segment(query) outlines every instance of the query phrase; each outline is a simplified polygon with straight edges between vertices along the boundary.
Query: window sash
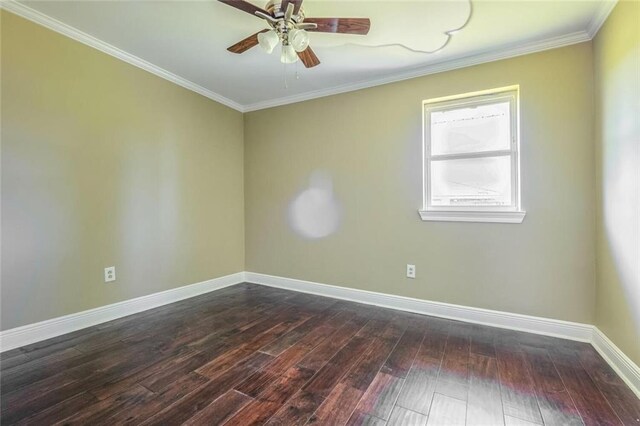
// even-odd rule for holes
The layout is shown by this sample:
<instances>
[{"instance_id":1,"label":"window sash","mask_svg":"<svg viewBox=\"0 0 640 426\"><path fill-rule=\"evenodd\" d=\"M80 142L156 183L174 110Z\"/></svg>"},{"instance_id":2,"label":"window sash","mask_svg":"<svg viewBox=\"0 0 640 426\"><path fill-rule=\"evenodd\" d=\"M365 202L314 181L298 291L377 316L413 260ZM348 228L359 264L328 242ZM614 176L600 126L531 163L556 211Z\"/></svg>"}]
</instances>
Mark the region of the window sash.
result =
<instances>
[{"instance_id":1,"label":"window sash","mask_svg":"<svg viewBox=\"0 0 640 426\"><path fill-rule=\"evenodd\" d=\"M436 155L430 156L430 160L433 161L453 160L462 159L468 159L490 157L495 157L509 155L513 153L512 149L508 150L484 151L465 153Z\"/></svg>"},{"instance_id":2,"label":"window sash","mask_svg":"<svg viewBox=\"0 0 640 426\"><path fill-rule=\"evenodd\" d=\"M427 211L500 212L520 211L520 192L518 119L519 113L518 108L517 87L507 89L500 89L483 94L466 96L454 99L426 101L423 104L423 182L424 191L423 198L423 210ZM431 164L434 161L481 158L499 156L511 156L510 174L511 182L511 205L507 206L433 206L431 196L432 189ZM431 113L498 103L509 101L511 137L510 149L490 151L475 151L463 153L431 155Z\"/></svg>"}]
</instances>

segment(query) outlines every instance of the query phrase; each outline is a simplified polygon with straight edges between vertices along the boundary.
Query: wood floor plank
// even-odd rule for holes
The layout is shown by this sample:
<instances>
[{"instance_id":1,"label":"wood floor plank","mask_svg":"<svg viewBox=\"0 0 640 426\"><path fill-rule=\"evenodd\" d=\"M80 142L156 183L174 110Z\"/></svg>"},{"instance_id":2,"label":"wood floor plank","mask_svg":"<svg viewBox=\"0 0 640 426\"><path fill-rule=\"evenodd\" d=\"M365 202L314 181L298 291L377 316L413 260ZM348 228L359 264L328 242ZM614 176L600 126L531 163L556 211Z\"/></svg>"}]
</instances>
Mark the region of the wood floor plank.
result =
<instances>
[{"instance_id":1,"label":"wood floor plank","mask_svg":"<svg viewBox=\"0 0 640 426\"><path fill-rule=\"evenodd\" d=\"M571 425L575 426L584 424L576 407L546 350L527 346L524 355L527 369L529 370L534 383L535 390L543 420L545 424Z\"/></svg>"},{"instance_id":2,"label":"wood floor plank","mask_svg":"<svg viewBox=\"0 0 640 426\"><path fill-rule=\"evenodd\" d=\"M450 397L466 401L468 390L468 381L469 373L468 366L470 354L470 339L468 333L468 329L457 323L450 326L442 362L440 368L436 388L436 392Z\"/></svg>"},{"instance_id":3,"label":"wood floor plank","mask_svg":"<svg viewBox=\"0 0 640 426\"><path fill-rule=\"evenodd\" d=\"M335 329L325 324L316 328L295 344L276 357L276 359L266 368L257 372L241 383L235 389L249 396L254 397L261 393L264 389L276 380L287 370L295 365L311 351L316 346L330 336Z\"/></svg>"},{"instance_id":4,"label":"wood floor plank","mask_svg":"<svg viewBox=\"0 0 640 426\"><path fill-rule=\"evenodd\" d=\"M293 366L271 386L253 400L234 415L229 421L232 424L260 424L264 423L275 414L286 401L295 393L313 376L314 372L303 367Z\"/></svg>"},{"instance_id":5,"label":"wood floor plank","mask_svg":"<svg viewBox=\"0 0 640 426\"><path fill-rule=\"evenodd\" d=\"M435 361L432 369L413 367L409 372L397 400L397 405L423 414L427 415L430 409L432 400L436 389L438 378L438 373L440 361Z\"/></svg>"},{"instance_id":6,"label":"wood floor plank","mask_svg":"<svg viewBox=\"0 0 640 426\"><path fill-rule=\"evenodd\" d=\"M189 356L181 357L175 362L171 363L163 361L163 367L137 382L146 388L156 393L161 393L169 387L174 385L181 378L186 376L199 368L207 362L209 358L204 354L200 353L196 353Z\"/></svg>"},{"instance_id":7,"label":"wood floor plank","mask_svg":"<svg viewBox=\"0 0 640 426\"><path fill-rule=\"evenodd\" d=\"M332 390L311 418L308 424L322 424L329 425L346 423L350 418L358 403L403 334L403 328L392 322L379 321L373 320L368 324L376 324L379 334L373 338L373 342L366 350L361 357L351 369Z\"/></svg>"},{"instance_id":8,"label":"wood floor plank","mask_svg":"<svg viewBox=\"0 0 640 426\"><path fill-rule=\"evenodd\" d=\"M336 312L329 312L325 315L319 314L310 318L281 337L260 348L260 351L267 353L274 356L278 356L288 348L294 345L315 329L327 323L331 317L337 314Z\"/></svg>"},{"instance_id":9,"label":"wood floor plank","mask_svg":"<svg viewBox=\"0 0 640 426\"><path fill-rule=\"evenodd\" d=\"M259 369L264 367L274 360L272 356L259 352L257 352L247 358L190 393L173 404L167 407L148 420L143 424L154 425L161 425L181 423L196 415L199 411L203 409L238 383L245 379Z\"/></svg>"},{"instance_id":10,"label":"wood floor plank","mask_svg":"<svg viewBox=\"0 0 640 426\"><path fill-rule=\"evenodd\" d=\"M4 352L0 353L0 363L7 360L11 359L15 357L22 357L24 354L24 347L22 347L4 351Z\"/></svg>"},{"instance_id":11,"label":"wood floor plank","mask_svg":"<svg viewBox=\"0 0 640 426\"><path fill-rule=\"evenodd\" d=\"M448 336L448 326L449 322L438 319L438 322L429 322L429 326L425 331L425 333L421 347L421 356L424 358L436 359L440 360L443 357Z\"/></svg>"},{"instance_id":12,"label":"wood floor plank","mask_svg":"<svg viewBox=\"0 0 640 426\"><path fill-rule=\"evenodd\" d=\"M368 387L389 357L395 347L399 344L399 340L402 335L402 329L393 323L389 323L378 330L382 330L379 335L373 338L373 342L363 353L361 357L344 378L343 382L348 385L364 392Z\"/></svg>"},{"instance_id":13,"label":"wood floor plank","mask_svg":"<svg viewBox=\"0 0 640 426\"><path fill-rule=\"evenodd\" d=\"M347 424L349 426L384 426L387 422L374 416L357 411L352 415Z\"/></svg>"},{"instance_id":14,"label":"wood floor plank","mask_svg":"<svg viewBox=\"0 0 640 426\"><path fill-rule=\"evenodd\" d=\"M541 426L539 425L541 424L532 422L518 418L510 416L505 416L504 418L504 422L506 426Z\"/></svg>"},{"instance_id":15,"label":"wood floor plank","mask_svg":"<svg viewBox=\"0 0 640 426\"><path fill-rule=\"evenodd\" d=\"M427 415L429 412L434 393L437 385L440 368L444 354L447 337L446 333L436 330L429 330L426 333L421 346L417 354L413 364L406 377L404 385L400 393L397 401L397 405L422 414Z\"/></svg>"},{"instance_id":16,"label":"wood floor plank","mask_svg":"<svg viewBox=\"0 0 640 426\"><path fill-rule=\"evenodd\" d=\"M112 397L102 401L98 401L86 407L81 411L59 422L59 424L70 425L108 425L112 424L110 417L118 414L125 410L132 409L145 399L153 395L150 391L137 384L131 389L117 396Z\"/></svg>"},{"instance_id":17,"label":"wood floor plank","mask_svg":"<svg viewBox=\"0 0 640 426\"><path fill-rule=\"evenodd\" d=\"M405 378L421 345L424 334L424 331L408 329L401 338L381 369L382 372L388 374L401 378Z\"/></svg>"},{"instance_id":18,"label":"wood floor plank","mask_svg":"<svg viewBox=\"0 0 640 426\"><path fill-rule=\"evenodd\" d=\"M31 359L39 359L63 350L73 347L74 343L85 336L89 336L97 334L101 332L99 329L91 328L87 328L59 336L39 342L34 343L20 348L22 352L26 354Z\"/></svg>"},{"instance_id":19,"label":"wood floor plank","mask_svg":"<svg viewBox=\"0 0 640 426\"><path fill-rule=\"evenodd\" d=\"M229 390L210 404L201 410L194 416L184 423L185 426L197 426L206 424L213 425L219 425L224 423L236 413L252 401L252 398L235 390Z\"/></svg>"},{"instance_id":20,"label":"wood floor plank","mask_svg":"<svg viewBox=\"0 0 640 426\"><path fill-rule=\"evenodd\" d=\"M360 401L356 409L358 412L371 415L386 421L390 415L403 384L404 380L392 375L380 372L378 373Z\"/></svg>"},{"instance_id":21,"label":"wood floor plank","mask_svg":"<svg viewBox=\"0 0 640 426\"><path fill-rule=\"evenodd\" d=\"M307 391L304 388L299 391L276 412L266 424L271 425L289 426L290 425L305 425L316 410L320 406L324 399L322 396L316 393Z\"/></svg>"},{"instance_id":22,"label":"wood floor plank","mask_svg":"<svg viewBox=\"0 0 640 426\"><path fill-rule=\"evenodd\" d=\"M175 381L173 386L169 387L160 393L148 396L140 403L130 409L124 410L110 417L111 424L124 425L137 425L151 417L166 407L179 400L196 389L204 385L208 381L204 377L192 372Z\"/></svg>"},{"instance_id":23,"label":"wood floor plank","mask_svg":"<svg viewBox=\"0 0 640 426\"><path fill-rule=\"evenodd\" d=\"M121 424L125 425L210 424L334 425L353 424L526 424L599 425L640 423L640 402L590 344L396 311L251 284L241 284L19 348L0 354L0 424Z\"/></svg>"},{"instance_id":24,"label":"wood floor plank","mask_svg":"<svg viewBox=\"0 0 640 426\"><path fill-rule=\"evenodd\" d=\"M347 383L340 382L336 385L327 397L317 409L310 418L307 424L312 425L325 425L329 426L337 424L345 424L350 418L354 410L364 393L364 391L354 387Z\"/></svg>"},{"instance_id":25,"label":"wood floor plank","mask_svg":"<svg viewBox=\"0 0 640 426\"><path fill-rule=\"evenodd\" d=\"M3 424L11 424L23 419L34 415L68 399L108 382L109 376L102 373L95 373L83 379L65 380L58 385L52 387L44 392L31 392L22 399L16 399L12 401L7 401L4 397L2 400L3 405L0 417ZM68 377L63 372L60 376Z\"/></svg>"},{"instance_id":26,"label":"wood floor plank","mask_svg":"<svg viewBox=\"0 0 640 426\"><path fill-rule=\"evenodd\" d=\"M81 411L86 407L94 404L97 400L93 395L87 392L84 392L76 395L48 408L41 411L21 421L17 422L18 425L30 425L53 424L69 417Z\"/></svg>"},{"instance_id":27,"label":"wood floor plank","mask_svg":"<svg viewBox=\"0 0 640 426\"><path fill-rule=\"evenodd\" d=\"M361 317L356 317L347 322L332 335L332 338L325 341L317 347L298 364L304 367L313 370L319 370L325 364L362 328L367 321Z\"/></svg>"},{"instance_id":28,"label":"wood floor plank","mask_svg":"<svg viewBox=\"0 0 640 426\"><path fill-rule=\"evenodd\" d=\"M59 366L62 369L68 374L74 377L83 378L97 372L102 372L106 374L121 374L157 361L169 357L171 354L163 354L157 350L157 346L162 345L158 342L148 341L135 344L128 344L121 342L107 347L98 352L84 354L81 358Z\"/></svg>"},{"instance_id":29,"label":"wood floor plank","mask_svg":"<svg viewBox=\"0 0 640 426\"><path fill-rule=\"evenodd\" d=\"M339 381L360 358L372 342L362 337L356 336L351 340L326 364L321 368L309 383L305 385L304 389L325 398L331 390Z\"/></svg>"},{"instance_id":30,"label":"wood floor plank","mask_svg":"<svg viewBox=\"0 0 640 426\"><path fill-rule=\"evenodd\" d=\"M60 388L68 384L73 383L78 381L78 379L61 372L57 374L33 383L29 386L19 388L11 392L6 392L0 400L3 413L9 410L15 410L18 406L23 405L32 398L42 395Z\"/></svg>"},{"instance_id":31,"label":"wood floor plank","mask_svg":"<svg viewBox=\"0 0 640 426\"><path fill-rule=\"evenodd\" d=\"M131 373L116 376L108 383L95 388L90 391L96 398L102 400L123 392L152 375L166 371L170 371L174 369L176 364L180 364L199 353L185 347L185 350L177 353L169 357L160 359L146 368Z\"/></svg>"},{"instance_id":32,"label":"wood floor plank","mask_svg":"<svg viewBox=\"0 0 640 426\"><path fill-rule=\"evenodd\" d=\"M3 390L16 390L28 384L36 382L59 373L69 366L72 366L88 358L82 353L74 348L68 348L63 351L55 353L45 357L31 360L22 364L2 371L0 379L0 385Z\"/></svg>"},{"instance_id":33,"label":"wood floor plank","mask_svg":"<svg viewBox=\"0 0 640 426\"><path fill-rule=\"evenodd\" d=\"M17 352L14 350L1 353L0 354L0 371L6 371L10 369L21 365L31 360L26 354L20 351ZM4 355L8 352L12 355Z\"/></svg>"},{"instance_id":34,"label":"wood floor plank","mask_svg":"<svg viewBox=\"0 0 640 426\"><path fill-rule=\"evenodd\" d=\"M592 379L598 388L605 397L620 419L625 424L635 424L640 425L640 400L605 361L601 357L594 348L589 346L583 348L579 352L579 358L582 366Z\"/></svg>"},{"instance_id":35,"label":"wood floor plank","mask_svg":"<svg viewBox=\"0 0 640 426\"><path fill-rule=\"evenodd\" d=\"M256 352L257 349L269 342L273 341L304 320L305 318L296 318L285 321L281 321L279 316L266 320L246 331L241 333L234 337L233 342L227 341L229 345L229 350L221 354L195 370L200 374L212 378L234 365L240 360L245 358Z\"/></svg>"},{"instance_id":36,"label":"wood floor plank","mask_svg":"<svg viewBox=\"0 0 640 426\"><path fill-rule=\"evenodd\" d=\"M470 355L470 377L469 390L467 404L467 413L466 426L477 425L501 425L504 421L503 405L501 399L501 391L496 358L480 355L477 352Z\"/></svg>"},{"instance_id":37,"label":"wood floor plank","mask_svg":"<svg viewBox=\"0 0 640 426\"><path fill-rule=\"evenodd\" d=\"M497 331L493 328L483 326L475 324L472 327L472 332L470 338L470 352L473 353L490 357L496 357L495 340Z\"/></svg>"},{"instance_id":38,"label":"wood floor plank","mask_svg":"<svg viewBox=\"0 0 640 426\"><path fill-rule=\"evenodd\" d=\"M531 422L540 424L543 422L539 407L533 382L528 371L524 366L526 365L524 354L519 347L500 345L495 349L497 350L498 368L504 411L505 415L522 419Z\"/></svg>"},{"instance_id":39,"label":"wood floor plank","mask_svg":"<svg viewBox=\"0 0 640 426\"><path fill-rule=\"evenodd\" d=\"M450 425L453 426L464 426L466 419L466 402L437 393L434 396L429 415L427 425L432 426Z\"/></svg>"},{"instance_id":40,"label":"wood floor plank","mask_svg":"<svg viewBox=\"0 0 640 426\"><path fill-rule=\"evenodd\" d=\"M269 328L276 325L283 308L282 306L276 306L270 305L266 307L262 306L254 307L250 310L238 308L232 315L225 319L222 325L206 324L201 327L212 329L212 326L214 331L188 344L190 348L198 351L207 353L212 352L217 353L217 349L222 343L228 346L232 346L238 342L242 343L242 339L254 337L265 331Z\"/></svg>"},{"instance_id":41,"label":"wood floor plank","mask_svg":"<svg viewBox=\"0 0 640 426\"><path fill-rule=\"evenodd\" d=\"M614 412L612 408L584 369L580 365L574 366L563 363L559 363L555 365L559 374L578 410L585 425L618 425L622 424L619 418Z\"/></svg>"},{"instance_id":42,"label":"wood floor plank","mask_svg":"<svg viewBox=\"0 0 640 426\"><path fill-rule=\"evenodd\" d=\"M427 416L420 413L415 412L399 406L396 406L393 410L389 419L387 423L388 426L404 426L408 425L417 426L423 426L427 424Z\"/></svg>"}]
</instances>

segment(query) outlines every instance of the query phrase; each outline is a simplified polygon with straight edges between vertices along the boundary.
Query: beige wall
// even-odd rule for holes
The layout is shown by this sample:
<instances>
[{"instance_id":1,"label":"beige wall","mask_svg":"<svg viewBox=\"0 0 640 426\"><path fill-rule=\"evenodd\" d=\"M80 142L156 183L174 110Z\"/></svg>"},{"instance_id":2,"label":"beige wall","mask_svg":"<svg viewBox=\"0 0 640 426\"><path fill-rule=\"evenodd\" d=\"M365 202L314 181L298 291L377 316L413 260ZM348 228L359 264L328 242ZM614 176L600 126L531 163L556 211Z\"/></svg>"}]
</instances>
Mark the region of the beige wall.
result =
<instances>
[{"instance_id":1,"label":"beige wall","mask_svg":"<svg viewBox=\"0 0 640 426\"><path fill-rule=\"evenodd\" d=\"M588 43L248 114L243 115L106 55L3 11L2 22L2 330L232 273L245 270L426 299L596 324L638 363L640 356L638 344L640 285L638 281L638 122L632 111L638 98L638 2L621 2L592 45ZM421 101L425 99L511 85L521 87L523 208L529 213L521 225L421 222L416 211L421 204ZM314 170L332 178L340 216L338 230L321 240L302 237L293 230L289 209L295 197L305 189ZM115 264L119 280L103 284L102 268ZM594 181L598 187L597 292L596 301L596 249ZM596 150L593 139L594 85L592 47L595 52ZM406 263L417 264L417 279L404 279ZM287 123L288 131L282 133L273 123Z\"/></svg>"},{"instance_id":2,"label":"beige wall","mask_svg":"<svg viewBox=\"0 0 640 426\"><path fill-rule=\"evenodd\" d=\"M2 330L244 270L243 199L243 119L241 114L100 52L3 11L2 28ZM112 265L117 267L117 282L104 284L102 268Z\"/></svg>"},{"instance_id":3,"label":"beige wall","mask_svg":"<svg viewBox=\"0 0 640 426\"><path fill-rule=\"evenodd\" d=\"M592 128L593 109L592 44L582 44L311 101L245 114L245 184L246 270L424 299L588 323L594 320L595 235L594 152ZM499 87L520 84L521 94L522 199L527 216L521 225L421 222L417 210L421 204L421 100ZM300 237L290 226L288 216L289 203L307 186L311 172L322 170L332 177L335 194L341 204L342 218L338 231L328 237L315 240ZM417 279L404 278L406 263L417 265ZM275 123L285 124L286 132Z\"/></svg>"},{"instance_id":4,"label":"beige wall","mask_svg":"<svg viewBox=\"0 0 640 426\"><path fill-rule=\"evenodd\" d=\"M597 219L597 284L596 325L637 364L640 364L640 1L620 1L595 39L594 46L596 101L596 157L597 179L596 184L598 200Z\"/></svg>"}]
</instances>

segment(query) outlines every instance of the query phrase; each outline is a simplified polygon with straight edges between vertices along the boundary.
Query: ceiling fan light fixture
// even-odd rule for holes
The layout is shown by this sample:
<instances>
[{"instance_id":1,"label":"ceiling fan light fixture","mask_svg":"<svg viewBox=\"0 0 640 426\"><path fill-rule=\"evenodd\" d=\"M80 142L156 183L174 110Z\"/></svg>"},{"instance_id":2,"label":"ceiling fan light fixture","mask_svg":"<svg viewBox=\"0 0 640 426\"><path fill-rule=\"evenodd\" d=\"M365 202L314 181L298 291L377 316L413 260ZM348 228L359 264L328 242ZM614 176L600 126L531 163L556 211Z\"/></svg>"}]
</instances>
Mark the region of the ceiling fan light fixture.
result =
<instances>
[{"instance_id":1,"label":"ceiling fan light fixture","mask_svg":"<svg viewBox=\"0 0 640 426\"><path fill-rule=\"evenodd\" d=\"M306 30L296 29L292 29L289 33L289 42L296 52L301 52L305 50L309 45L310 39L309 35Z\"/></svg>"},{"instance_id":2,"label":"ceiling fan light fixture","mask_svg":"<svg viewBox=\"0 0 640 426\"><path fill-rule=\"evenodd\" d=\"M227 48L230 53L240 54L258 45L270 54L278 43L282 45L281 63L295 63L299 58L306 68L312 68L320 64L320 61L309 44L309 36L306 31L311 31L325 33L367 35L372 24L369 18L333 18L329 17L317 18L308 18L302 6L303 0L268 0L265 9L259 7L247 0L217 0L236 9L262 19L270 28L261 30Z\"/></svg>"},{"instance_id":3,"label":"ceiling fan light fixture","mask_svg":"<svg viewBox=\"0 0 640 426\"><path fill-rule=\"evenodd\" d=\"M282 48L281 57L281 62L287 64L292 63L294 63L299 59L295 50L291 45L287 44L283 44Z\"/></svg>"},{"instance_id":4,"label":"ceiling fan light fixture","mask_svg":"<svg viewBox=\"0 0 640 426\"><path fill-rule=\"evenodd\" d=\"M279 43L279 38L277 34L274 30L271 30L266 32L258 34L258 40L260 47L268 53L272 53L275 47Z\"/></svg>"}]
</instances>

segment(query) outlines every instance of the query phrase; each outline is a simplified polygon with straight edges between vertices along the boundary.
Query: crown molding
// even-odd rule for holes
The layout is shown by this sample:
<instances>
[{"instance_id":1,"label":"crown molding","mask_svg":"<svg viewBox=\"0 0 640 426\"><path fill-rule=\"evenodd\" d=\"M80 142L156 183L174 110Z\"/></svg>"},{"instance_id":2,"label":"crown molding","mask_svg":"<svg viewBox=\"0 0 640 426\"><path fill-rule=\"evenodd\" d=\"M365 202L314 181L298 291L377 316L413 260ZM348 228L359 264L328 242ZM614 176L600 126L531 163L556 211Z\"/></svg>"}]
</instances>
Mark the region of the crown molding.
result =
<instances>
[{"instance_id":1,"label":"crown molding","mask_svg":"<svg viewBox=\"0 0 640 426\"><path fill-rule=\"evenodd\" d=\"M66 24L14 0L0 0L0 8L61 34L146 71L182 87L241 112L244 112L244 106L232 100L153 64Z\"/></svg>"},{"instance_id":2,"label":"crown molding","mask_svg":"<svg viewBox=\"0 0 640 426\"><path fill-rule=\"evenodd\" d=\"M78 41L169 81L243 113L280 106L373 87L452 70L567 46L592 40L619 0L606 0L601 2L598 10L585 30L516 46L511 45L470 55L451 58L441 62L413 68L380 78L369 80L272 99L244 105L179 76L57 20L14 0L0 0L0 9L4 9L40 25Z\"/></svg>"},{"instance_id":3,"label":"crown molding","mask_svg":"<svg viewBox=\"0 0 640 426\"><path fill-rule=\"evenodd\" d=\"M587 32L592 40L596 35L616 5L619 0L606 0L600 2L599 8L589 23L587 27Z\"/></svg>"},{"instance_id":4,"label":"crown molding","mask_svg":"<svg viewBox=\"0 0 640 426\"><path fill-rule=\"evenodd\" d=\"M381 78L343 85L331 88L318 90L251 104L245 106L245 112L255 111L309 100L392 83L419 77L505 59L562 47L592 40L587 31L580 31L565 35L525 44L518 46L512 46L496 50L490 50L477 54L450 59L437 63L412 69Z\"/></svg>"}]
</instances>

